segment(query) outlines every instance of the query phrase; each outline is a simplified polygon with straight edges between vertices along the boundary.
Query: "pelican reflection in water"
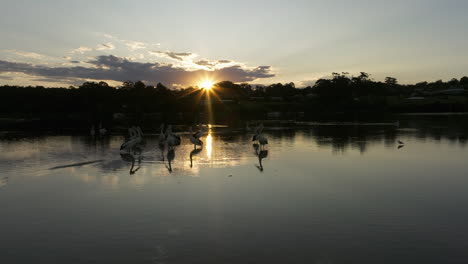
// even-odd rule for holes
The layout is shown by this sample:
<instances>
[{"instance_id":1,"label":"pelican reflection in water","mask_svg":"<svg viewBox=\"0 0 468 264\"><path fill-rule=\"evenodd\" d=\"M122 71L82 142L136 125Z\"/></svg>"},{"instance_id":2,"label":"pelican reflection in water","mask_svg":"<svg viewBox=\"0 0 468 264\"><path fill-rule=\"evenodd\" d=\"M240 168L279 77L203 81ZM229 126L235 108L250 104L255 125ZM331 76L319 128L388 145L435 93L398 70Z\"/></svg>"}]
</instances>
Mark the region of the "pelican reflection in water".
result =
<instances>
[{"instance_id":1,"label":"pelican reflection in water","mask_svg":"<svg viewBox=\"0 0 468 264\"><path fill-rule=\"evenodd\" d=\"M262 160L268 156L268 150L261 149L261 151L259 144L253 144L253 147L255 151L255 154L258 158L259 165L255 165L260 172L263 172L264 168L263 167Z\"/></svg>"},{"instance_id":2,"label":"pelican reflection in water","mask_svg":"<svg viewBox=\"0 0 468 264\"><path fill-rule=\"evenodd\" d=\"M137 159L136 156L136 155L132 153L120 153L122 160L129 162L131 162L131 166L129 172L130 175L132 175L136 173L140 168L142 158L139 154ZM135 167L135 163L138 158L138 161L136 169Z\"/></svg>"},{"instance_id":3,"label":"pelican reflection in water","mask_svg":"<svg viewBox=\"0 0 468 264\"><path fill-rule=\"evenodd\" d=\"M194 167L193 166L193 156L195 156L201 152L202 151L201 147L200 149L195 149L190 152L190 168Z\"/></svg>"},{"instance_id":4,"label":"pelican reflection in water","mask_svg":"<svg viewBox=\"0 0 468 264\"><path fill-rule=\"evenodd\" d=\"M166 165L166 167L170 173L172 173L172 169L171 162L174 160L175 156L175 149L173 148L169 148L171 149L168 149L167 155L167 159L168 165Z\"/></svg>"}]
</instances>

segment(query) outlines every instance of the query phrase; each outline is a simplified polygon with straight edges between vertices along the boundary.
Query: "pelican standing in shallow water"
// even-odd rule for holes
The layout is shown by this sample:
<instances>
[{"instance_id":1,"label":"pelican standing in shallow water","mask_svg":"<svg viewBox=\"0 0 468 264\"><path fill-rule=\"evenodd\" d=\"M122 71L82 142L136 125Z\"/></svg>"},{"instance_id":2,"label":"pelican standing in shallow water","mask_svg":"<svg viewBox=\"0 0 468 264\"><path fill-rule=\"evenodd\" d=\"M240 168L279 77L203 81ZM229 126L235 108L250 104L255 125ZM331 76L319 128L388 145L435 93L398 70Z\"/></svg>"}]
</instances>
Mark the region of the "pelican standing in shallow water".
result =
<instances>
[{"instance_id":1,"label":"pelican standing in shallow water","mask_svg":"<svg viewBox=\"0 0 468 264\"><path fill-rule=\"evenodd\" d=\"M159 145L164 145L166 140L166 136L164 132L164 124L161 124L160 128L159 141L158 140Z\"/></svg>"},{"instance_id":2,"label":"pelican standing in shallow water","mask_svg":"<svg viewBox=\"0 0 468 264\"><path fill-rule=\"evenodd\" d=\"M258 141L258 144L259 142L261 148L265 147L263 146L267 144L268 144L268 139L262 134L263 130L263 124L261 124L256 128L255 133L254 137L253 135L252 141Z\"/></svg>"},{"instance_id":3,"label":"pelican standing in shallow water","mask_svg":"<svg viewBox=\"0 0 468 264\"><path fill-rule=\"evenodd\" d=\"M190 127L190 140L193 145L194 145L194 149L196 149L198 145L199 146L203 146L203 140L202 142L199 138L203 135L203 132L199 131L193 134L192 127Z\"/></svg>"},{"instance_id":4,"label":"pelican standing in shallow water","mask_svg":"<svg viewBox=\"0 0 468 264\"><path fill-rule=\"evenodd\" d=\"M177 135L172 132L172 127L173 126L169 125L166 131L166 142L169 148L173 148L175 146L180 145L181 141L181 140L180 136Z\"/></svg>"},{"instance_id":5,"label":"pelican standing in shallow water","mask_svg":"<svg viewBox=\"0 0 468 264\"><path fill-rule=\"evenodd\" d=\"M141 143L142 142L142 138L135 127L132 127L128 129L129 135L130 136L128 140L123 143L120 148L120 153L129 153L133 151L137 145Z\"/></svg>"},{"instance_id":6,"label":"pelican standing in shallow water","mask_svg":"<svg viewBox=\"0 0 468 264\"><path fill-rule=\"evenodd\" d=\"M107 129L102 127L102 123L100 121L99 126L99 135L102 137L106 135L107 133Z\"/></svg>"}]
</instances>

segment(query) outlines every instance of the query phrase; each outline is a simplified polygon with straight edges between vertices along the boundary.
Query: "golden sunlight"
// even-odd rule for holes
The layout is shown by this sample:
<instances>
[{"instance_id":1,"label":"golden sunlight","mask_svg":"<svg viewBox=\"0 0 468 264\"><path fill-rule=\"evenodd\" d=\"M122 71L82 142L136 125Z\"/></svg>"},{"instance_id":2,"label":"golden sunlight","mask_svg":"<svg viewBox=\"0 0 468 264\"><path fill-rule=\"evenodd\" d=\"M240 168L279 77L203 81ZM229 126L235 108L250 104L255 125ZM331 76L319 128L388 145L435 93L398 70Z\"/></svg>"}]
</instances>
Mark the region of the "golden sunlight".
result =
<instances>
[{"instance_id":1,"label":"golden sunlight","mask_svg":"<svg viewBox=\"0 0 468 264\"><path fill-rule=\"evenodd\" d=\"M212 87L213 87L215 83L212 80L206 79L202 81L201 81L199 85L199 87L203 89L208 90L212 89Z\"/></svg>"}]
</instances>

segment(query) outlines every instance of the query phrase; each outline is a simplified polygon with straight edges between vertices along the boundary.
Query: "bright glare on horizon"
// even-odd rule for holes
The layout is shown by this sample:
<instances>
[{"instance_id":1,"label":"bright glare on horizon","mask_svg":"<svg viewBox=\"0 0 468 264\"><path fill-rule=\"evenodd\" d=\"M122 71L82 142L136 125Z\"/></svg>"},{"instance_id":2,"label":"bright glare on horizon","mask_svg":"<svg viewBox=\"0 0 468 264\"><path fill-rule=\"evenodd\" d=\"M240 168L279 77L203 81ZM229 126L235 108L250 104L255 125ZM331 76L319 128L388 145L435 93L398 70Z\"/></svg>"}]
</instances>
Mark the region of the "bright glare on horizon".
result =
<instances>
[{"instance_id":1,"label":"bright glare on horizon","mask_svg":"<svg viewBox=\"0 0 468 264\"><path fill-rule=\"evenodd\" d=\"M207 90L211 90L215 83L211 80L205 79L207 80L203 80L199 85L200 88Z\"/></svg>"}]
</instances>

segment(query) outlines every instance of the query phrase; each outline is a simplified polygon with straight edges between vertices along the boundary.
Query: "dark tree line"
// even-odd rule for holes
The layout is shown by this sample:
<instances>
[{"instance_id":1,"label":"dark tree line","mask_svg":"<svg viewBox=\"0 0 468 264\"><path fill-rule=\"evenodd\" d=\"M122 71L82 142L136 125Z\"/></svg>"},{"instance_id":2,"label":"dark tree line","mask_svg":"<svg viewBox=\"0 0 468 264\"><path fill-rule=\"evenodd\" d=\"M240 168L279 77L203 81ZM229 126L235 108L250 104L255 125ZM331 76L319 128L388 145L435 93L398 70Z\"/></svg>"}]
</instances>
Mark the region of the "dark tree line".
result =
<instances>
[{"instance_id":1,"label":"dark tree line","mask_svg":"<svg viewBox=\"0 0 468 264\"><path fill-rule=\"evenodd\" d=\"M448 81L424 82L408 85L399 84L397 78L387 77L384 82L374 81L369 74L362 72L357 76L352 76L347 73L342 73L333 73L331 78L320 79L316 81L315 85L304 88L297 88L294 83L279 83L266 86L252 85L244 83L238 84L228 81L217 83L213 91L216 96L212 96L212 101L220 100L235 102L235 105L228 106L230 112L250 113L254 112L279 111L329 112L374 110L387 111L401 111L408 110L403 101L410 97L418 96L435 97L438 91L443 91L449 89L468 90L468 77ZM170 89L160 83L155 86L145 84L141 81L133 82L127 81L118 87L111 87L105 82L85 82L80 87L57 88L8 86L0 86L0 97L3 101L0 105L0 113L4 116L36 116L61 115L65 118L76 116L84 120L99 120L112 119L113 113L125 113L139 117L149 113L160 113L167 116L179 113L195 113L204 109L199 105L206 97L206 93L196 87L190 87L182 89ZM451 104L450 108L439 106L445 102L436 100L426 110L442 111L449 110L468 110L466 100L461 103ZM466 99L466 94L457 95Z\"/></svg>"}]
</instances>

